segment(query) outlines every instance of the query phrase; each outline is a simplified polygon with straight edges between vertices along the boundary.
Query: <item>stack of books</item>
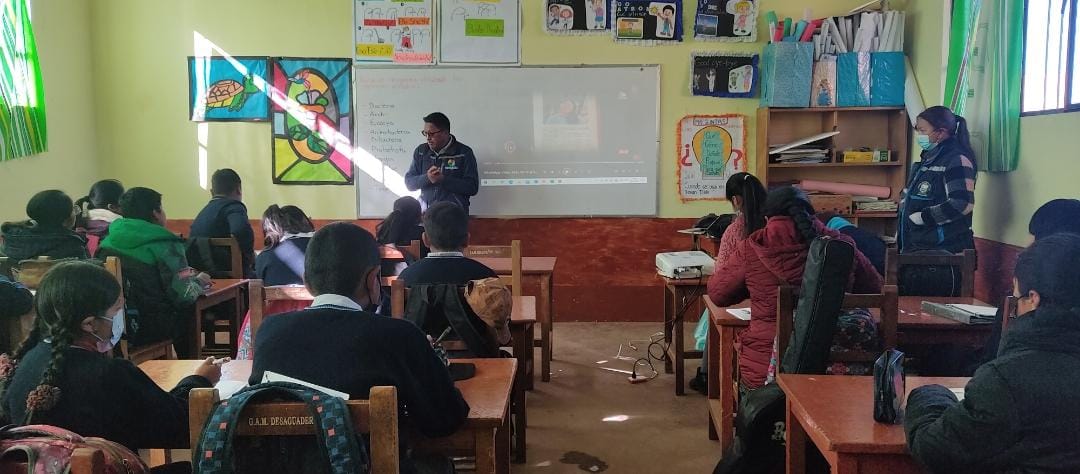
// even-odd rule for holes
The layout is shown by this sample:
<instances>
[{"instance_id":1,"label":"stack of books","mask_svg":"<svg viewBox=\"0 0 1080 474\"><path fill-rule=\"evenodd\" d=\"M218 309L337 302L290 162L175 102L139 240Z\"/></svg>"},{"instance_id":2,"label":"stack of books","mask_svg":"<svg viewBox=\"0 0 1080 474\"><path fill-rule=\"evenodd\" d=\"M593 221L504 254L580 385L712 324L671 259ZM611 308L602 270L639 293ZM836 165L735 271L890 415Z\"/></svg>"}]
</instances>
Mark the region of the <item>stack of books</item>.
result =
<instances>
[{"instance_id":1,"label":"stack of books","mask_svg":"<svg viewBox=\"0 0 1080 474\"><path fill-rule=\"evenodd\" d=\"M775 163L823 163L829 161L828 149L808 147L799 147L789 149L785 151L773 154Z\"/></svg>"},{"instance_id":2,"label":"stack of books","mask_svg":"<svg viewBox=\"0 0 1080 474\"><path fill-rule=\"evenodd\" d=\"M861 212L895 212L898 210L898 206L895 201L887 200L879 200L874 198L866 199L857 199L853 197L853 201L855 204L855 209L856 213Z\"/></svg>"},{"instance_id":3,"label":"stack of books","mask_svg":"<svg viewBox=\"0 0 1080 474\"><path fill-rule=\"evenodd\" d=\"M986 324L995 322L995 318L997 309L993 307L962 304L934 303L936 302L923 301L921 307L924 312L954 320L966 324Z\"/></svg>"}]
</instances>

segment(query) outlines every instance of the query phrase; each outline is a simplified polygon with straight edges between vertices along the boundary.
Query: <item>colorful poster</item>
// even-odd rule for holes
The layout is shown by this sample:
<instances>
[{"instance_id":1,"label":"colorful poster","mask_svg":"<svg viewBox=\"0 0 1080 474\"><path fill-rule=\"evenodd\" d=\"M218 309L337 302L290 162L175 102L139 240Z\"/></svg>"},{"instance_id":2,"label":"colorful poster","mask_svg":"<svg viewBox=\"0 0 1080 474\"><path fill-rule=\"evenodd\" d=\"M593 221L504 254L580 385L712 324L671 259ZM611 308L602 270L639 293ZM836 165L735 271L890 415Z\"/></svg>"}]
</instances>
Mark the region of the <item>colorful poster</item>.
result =
<instances>
[{"instance_id":1,"label":"colorful poster","mask_svg":"<svg viewBox=\"0 0 1080 474\"><path fill-rule=\"evenodd\" d=\"M482 64L504 64L508 65L520 63L520 2L516 0L451 0L443 3L440 7L438 31L439 39L439 63Z\"/></svg>"},{"instance_id":2,"label":"colorful poster","mask_svg":"<svg viewBox=\"0 0 1080 474\"><path fill-rule=\"evenodd\" d=\"M360 62L391 63L396 64L431 64L434 58L433 51L433 0L412 0L400 1L378 0L354 0L354 25L355 61Z\"/></svg>"},{"instance_id":3,"label":"colorful poster","mask_svg":"<svg viewBox=\"0 0 1080 474\"><path fill-rule=\"evenodd\" d=\"M613 0L614 34L616 41L651 45L682 42L682 0L661 1L641 0Z\"/></svg>"},{"instance_id":4,"label":"colorful poster","mask_svg":"<svg viewBox=\"0 0 1080 474\"><path fill-rule=\"evenodd\" d=\"M612 0L546 0L544 4L545 8L545 21L544 32L555 35L570 35L601 34L606 33L610 27L609 14Z\"/></svg>"},{"instance_id":5,"label":"colorful poster","mask_svg":"<svg viewBox=\"0 0 1080 474\"><path fill-rule=\"evenodd\" d=\"M680 196L683 201L702 200L725 200L725 189L727 180L735 173L746 171L747 165L745 116L738 114L724 115L688 115L680 121L677 140L678 174Z\"/></svg>"},{"instance_id":6,"label":"colorful poster","mask_svg":"<svg viewBox=\"0 0 1080 474\"><path fill-rule=\"evenodd\" d=\"M232 57L204 56L202 57L188 57L189 81L189 116L191 121L267 121L269 102L265 92L268 74L267 57Z\"/></svg>"},{"instance_id":7,"label":"colorful poster","mask_svg":"<svg viewBox=\"0 0 1080 474\"><path fill-rule=\"evenodd\" d=\"M272 156L273 184L352 184L354 173L351 142L354 116L352 106L352 61L347 59L287 58L273 58L272 62Z\"/></svg>"},{"instance_id":8,"label":"colorful poster","mask_svg":"<svg viewBox=\"0 0 1080 474\"><path fill-rule=\"evenodd\" d=\"M702 40L737 42L756 42L757 0L699 0L695 17L694 32L695 39Z\"/></svg>"},{"instance_id":9,"label":"colorful poster","mask_svg":"<svg viewBox=\"0 0 1080 474\"><path fill-rule=\"evenodd\" d=\"M692 95L728 98L750 98L754 96L758 78L758 66L759 56L754 54L707 52L692 53L691 60L691 77L690 88Z\"/></svg>"}]
</instances>

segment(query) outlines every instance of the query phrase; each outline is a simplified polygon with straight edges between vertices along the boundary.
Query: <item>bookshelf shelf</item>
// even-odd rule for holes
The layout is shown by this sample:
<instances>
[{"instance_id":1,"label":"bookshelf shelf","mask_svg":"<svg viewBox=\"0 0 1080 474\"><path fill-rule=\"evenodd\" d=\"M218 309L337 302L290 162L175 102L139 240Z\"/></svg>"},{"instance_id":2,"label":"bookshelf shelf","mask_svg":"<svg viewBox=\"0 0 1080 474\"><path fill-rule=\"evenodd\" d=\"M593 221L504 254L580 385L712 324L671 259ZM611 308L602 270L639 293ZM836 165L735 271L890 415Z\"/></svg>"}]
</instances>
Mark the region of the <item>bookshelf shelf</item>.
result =
<instances>
[{"instance_id":1,"label":"bookshelf shelf","mask_svg":"<svg viewBox=\"0 0 1080 474\"><path fill-rule=\"evenodd\" d=\"M768 168L811 168L834 167L891 167L902 166L902 163L894 161L892 162L864 162L866 163L854 162L826 163L769 163Z\"/></svg>"}]
</instances>

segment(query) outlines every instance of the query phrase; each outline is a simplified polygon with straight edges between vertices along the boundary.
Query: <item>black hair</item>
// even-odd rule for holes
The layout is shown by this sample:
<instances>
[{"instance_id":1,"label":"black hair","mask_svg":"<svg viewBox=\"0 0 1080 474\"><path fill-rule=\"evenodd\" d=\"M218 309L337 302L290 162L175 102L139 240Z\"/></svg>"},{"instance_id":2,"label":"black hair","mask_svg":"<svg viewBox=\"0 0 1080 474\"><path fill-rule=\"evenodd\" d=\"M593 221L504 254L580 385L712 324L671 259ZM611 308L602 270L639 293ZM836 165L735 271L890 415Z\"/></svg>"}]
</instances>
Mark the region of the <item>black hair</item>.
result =
<instances>
[{"instance_id":1,"label":"black hair","mask_svg":"<svg viewBox=\"0 0 1080 474\"><path fill-rule=\"evenodd\" d=\"M768 193L763 209L765 217L788 216L793 220L799 234L801 242L807 245L819 235L814 225L815 211L806 194L803 190L792 186L785 186L773 190Z\"/></svg>"},{"instance_id":2,"label":"black hair","mask_svg":"<svg viewBox=\"0 0 1080 474\"><path fill-rule=\"evenodd\" d=\"M53 228L64 227L73 214L74 210L74 205L70 197L61 190L46 190L35 194L28 202L26 208L26 215L38 226L45 228Z\"/></svg>"},{"instance_id":3,"label":"black hair","mask_svg":"<svg viewBox=\"0 0 1080 474\"><path fill-rule=\"evenodd\" d=\"M298 234L315 231L314 225L308 216L297 206L289 205L282 207L275 204L268 207L262 215L262 227L264 235L264 244L267 249L274 247L283 239L286 233Z\"/></svg>"},{"instance_id":4,"label":"black hair","mask_svg":"<svg viewBox=\"0 0 1080 474\"><path fill-rule=\"evenodd\" d=\"M742 201L742 208L737 210L742 212L745 225L744 238L748 236L755 231L764 227L765 219L762 213L762 207L767 196L767 191L758 178L749 173L741 172L731 176L726 184L726 197L729 202L733 202L733 197L740 196Z\"/></svg>"},{"instance_id":5,"label":"black hair","mask_svg":"<svg viewBox=\"0 0 1080 474\"><path fill-rule=\"evenodd\" d=\"M237 172L228 168L224 168L215 171L211 178L211 192L216 196L225 196L230 195L240 190L241 186L241 179Z\"/></svg>"},{"instance_id":6,"label":"black hair","mask_svg":"<svg viewBox=\"0 0 1080 474\"><path fill-rule=\"evenodd\" d=\"M125 190L121 182L114 179L101 180L93 184L88 194L75 202L75 206L82 210L95 209L107 209L109 205L119 207L119 200Z\"/></svg>"},{"instance_id":7,"label":"black hair","mask_svg":"<svg viewBox=\"0 0 1080 474\"><path fill-rule=\"evenodd\" d=\"M376 227L376 237L379 244L407 244L410 236L409 231L417 227L421 221L422 214L420 202L410 196L405 196L397 199L394 203L392 212L380 223Z\"/></svg>"},{"instance_id":8,"label":"black hair","mask_svg":"<svg viewBox=\"0 0 1080 474\"><path fill-rule=\"evenodd\" d=\"M1044 238L1056 233L1064 232L1080 234L1080 199L1055 199L1046 203L1036 210L1030 219L1028 229L1030 234L1037 240Z\"/></svg>"},{"instance_id":9,"label":"black hair","mask_svg":"<svg viewBox=\"0 0 1080 474\"><path fill-rule=\"evenodd\" d=\"M327 225L315 233L305 252L304 281L311 292L316 295L331 293L351 297L362 284L367 273L381 263L378 245L374 237L366 230L348 222L338 222Z\"/></svg>"},{"instance_id":10,"label":"black hair","mask_svg":"<svg viewBox=\"0 0 1080 474\"><path fill-rule=\"evenodd\" d=\"M949 108L942 106L931 106L921 113L916 117L926 121L936 129L944 130L952 137L956 138L961 150L961 153L972 161L973 165L977 163L975 153L971 145L969 131L967 125L966 119L961 116L954 114Z\"/></svg>"},{"instance_id":11,"label":"black hair","mask_svg":"<svg viewBox=\"0 0 1080 474\"><path fill-rule=\"evenodd\" d=\"M436 127L440 130L445 131L450 131L450 121L448 117L444 114L440 112L434 112L422 118L425 123L430 123Z\"/></svg>"},{"instance_id":12,"label":"black hair","mask_svg":"<svg viewBox=\"0 0 1080 474\"><path fill-rule=\"evenodd\" d=\"M675 10L675 9L672 5L668 4L661 9L665 11L670 10L673 14Z\"/></svg>"},{"instance_id":13,"label":"black hair","mask_svg":"<svg viewBox=\"0 0 1080 474\"><path fill-rule=\"evenodd\" d=\"M1080 235L1068 233L1058 233L1038 240L1019 255L1014 273L1022 297L1034 289L1040 296L1039 307L1049 307L1076 312L1080 311L1080 294L1077 290L1080 286Z\"/></svg>"},{"instance_id":14,"label":"black hair","mask_svg":"<svg viewBox=\"0 0 1080 474\"><path fill-rule=\"evenodd\" d=\"M153 189L142 187L135 187L126 191L120 198L120 205L121 213L125 218L129 218L143 220L149 222L156 222L153 212L162 210L162 195Z\"/></svg>"},{"instance_id":15,"label":"black hair","mask_svg":"<svg viewBox=\"0 0 1080 474\"><path fill-rule=\"evenodd\" d=\"M30 350L47 337L50 341L51 351L50 360L38 385L28 396L25 424L32 424L34 412L48 410L56 404L61 394L57 385L64 363L64 354L72 343L80 336L82 321L88 316L105 317L108 309L114 305L121 294L120 286L115 277L99 264L88 261L72 261L58 264L49 270L42 279L35 296L36 319L34 329L15 351L12 357L16 362L25 357ZM0 399L3 399L12 374L0 379ZM0 404L0 419L7 418L3 404Z\"/></svg>"},{"instance_id":16,"label":"black hair","mask_svg":"<svg viewBox=\"0 0 1080 474\"><path fill-rule=\"evenodd\" d=\"M435 203L428 208L423 216L424 231L432 248L444 251L456 251L464 248L468 240L468 216L462 207L454 203L444 201Z\"/></svg>"}]
</instances>

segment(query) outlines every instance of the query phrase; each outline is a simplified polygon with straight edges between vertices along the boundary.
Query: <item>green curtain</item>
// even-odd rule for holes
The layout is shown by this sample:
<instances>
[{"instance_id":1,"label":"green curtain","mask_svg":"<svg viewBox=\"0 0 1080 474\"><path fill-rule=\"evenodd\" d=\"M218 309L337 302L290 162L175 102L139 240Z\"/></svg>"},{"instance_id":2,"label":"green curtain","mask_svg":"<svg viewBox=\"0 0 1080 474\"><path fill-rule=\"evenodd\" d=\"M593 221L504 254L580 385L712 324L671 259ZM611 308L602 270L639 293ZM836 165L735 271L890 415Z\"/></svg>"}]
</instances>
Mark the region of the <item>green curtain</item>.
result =
<instances>
[{"instance_id":1,"label":"green curtain","mask_svg":"<svg viewBox=\"0 0 1080 474\"><path fill-rule=\"evenodd\" d=\"M47 136L44 88L27 0L0 0L0 26L2 33L0 40L0 141L0 162L47 151Z\"/></svg>"},{"instance_id":2,"label":"green curtain","mask_svg":"<svg viewBox=\"0 0 1080 474\"><path fill-rule=\"evenodd\" d=\"M1024 0L954 0L949 49L948 65L944 104L967 119L980 170L993 171L1015 171L1019 160L1019 137L1023 52Z\"/></svg>"}]
</instances>

